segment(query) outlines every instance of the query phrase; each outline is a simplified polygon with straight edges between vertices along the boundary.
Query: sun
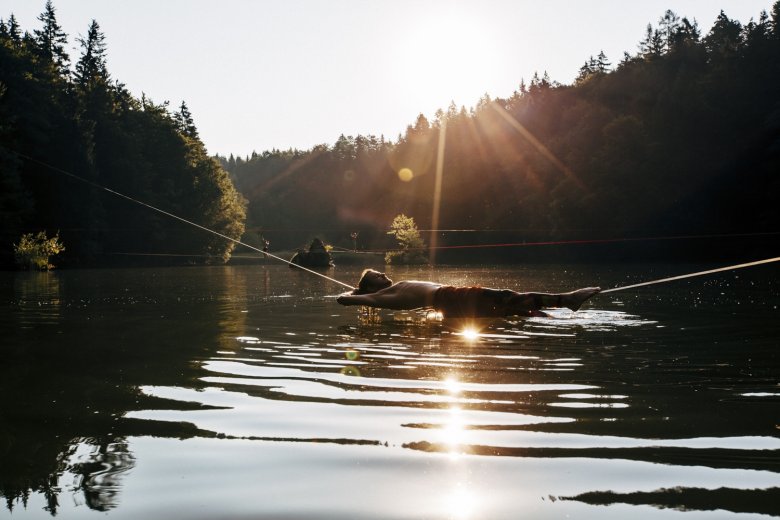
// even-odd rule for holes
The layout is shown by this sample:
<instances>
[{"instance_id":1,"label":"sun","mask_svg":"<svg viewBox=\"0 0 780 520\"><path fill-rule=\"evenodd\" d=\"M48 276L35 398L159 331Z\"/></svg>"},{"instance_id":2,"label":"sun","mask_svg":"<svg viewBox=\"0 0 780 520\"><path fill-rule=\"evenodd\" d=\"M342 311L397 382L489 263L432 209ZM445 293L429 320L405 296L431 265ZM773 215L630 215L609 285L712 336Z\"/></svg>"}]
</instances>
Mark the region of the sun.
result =
<instances>
[{"instance_id":1,"label":"sun","mask_svg":"<svg viewBox=\"0 0 780 520\"><path fill-rule=\"evenodd\" d=\"M490 87L491 77L501 70L499 49L491 34L489 25L482 20L478 14L469 12L461 6L460 11L454 7L445 13L422 12L420 16L398 31L397 79L401 93L420 105L420 111L434 107L445 110L452 100L458 105L473 106Z\"/></svg>"},{"instance_id":2,"label":"sun","mask_svg":"<svg viewBox=\"0 0 780 520\"><path fill-rule=\"evenodd\" d=\"M468 341L476 341L480 336L479 330L474 327L465 327L461 333L462 337Z\"/></svg>"}]
</instances>

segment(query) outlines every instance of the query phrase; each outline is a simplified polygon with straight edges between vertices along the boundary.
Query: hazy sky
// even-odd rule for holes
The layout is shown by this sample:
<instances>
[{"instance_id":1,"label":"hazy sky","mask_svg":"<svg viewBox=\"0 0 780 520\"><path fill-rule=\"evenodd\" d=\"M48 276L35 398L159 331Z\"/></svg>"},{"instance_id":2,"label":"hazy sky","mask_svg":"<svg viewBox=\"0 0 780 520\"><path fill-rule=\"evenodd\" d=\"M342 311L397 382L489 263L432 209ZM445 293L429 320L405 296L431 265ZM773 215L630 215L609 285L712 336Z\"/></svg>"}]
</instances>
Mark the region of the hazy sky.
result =
<instances>
[{"instance_id":1,"label":"hazy sky","mask_svg":"<svg viewBox=\"0 0 780 520\"><path fill-rule=\"evenodd\" d=\"M625 50L634 54L649 22L655 24L667 8L696 21L706 34L721 9L744 24L772 6L773 0L281 0L53 0L59 21L68 35L73 62L80 54L75 37L86 34L90 21L96 18L107 38L109 72L139 98L142 92L157 103L168 100L175 106L186 100L209 153L245 155L275 148L308 149L319 143L333 144L340 135L372 134L394 140L421 112L431 119L437 108L445 109L451 101L471 108L485 92L494 97L510 96L522 79L547 71L553 80L570 84L585 60L603 49L613 63L619 62ZM15 14L23 30L39 29L45 0L0 0L0 18Z\"/></svg>"}]
</instances>

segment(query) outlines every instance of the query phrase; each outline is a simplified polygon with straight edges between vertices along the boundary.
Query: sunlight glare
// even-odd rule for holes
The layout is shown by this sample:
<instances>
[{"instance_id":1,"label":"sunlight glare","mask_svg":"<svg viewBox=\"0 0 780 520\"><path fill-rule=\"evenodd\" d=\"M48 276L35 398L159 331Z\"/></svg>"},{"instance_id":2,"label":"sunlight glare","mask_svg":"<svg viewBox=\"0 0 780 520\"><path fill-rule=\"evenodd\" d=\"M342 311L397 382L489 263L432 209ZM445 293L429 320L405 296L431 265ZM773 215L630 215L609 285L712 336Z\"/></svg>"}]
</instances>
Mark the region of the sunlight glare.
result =
<instances>
[{"instance_id":1,"label":"sunlight glare","mask_svg":"<svg viewBox=\"0 0 780 520\"><path fill-rule=\"evenodd\" d=\"M518 121L497 103L494 102L489 105L523 137L542 155L547 159L560 171L575 183L581 190L586 190L586 186L576 175L572 170L561 161L540 141Z\"/></svg>"},{"instance_id":2,"label":"sunlight glare","mask_svg":"<svg viewBox=\"0 0 780 520\"><path fill-rule=\"evenodd\" d=\"M458 454L456 448L464 443L465 439L465 425L461 413L461 408L454 406L449 409L449 416L446 422L442 425L442 429L441 433L442 437L442 442L450 447L451 454L456 455Z\"/></svg>"},{"instance_id":3,"label":"sunlight glare","mask_svg":"<svg viewBox=\"0 0 780 520\"><path fill-rule=\"evenodd\" d=\"M464 338L469 341L476 341L480 337L480 333L476 328L472 327L465 327L461 333Z\"/></svg>"},{"instance_id":4,"label":"sunlight glare","mask_svg":"<svg viewBox=\"0 0 780 520\"><path fill-rule=\"evenodd\" d=\"M461 386L459 381L454 377L449 377L444 380L444 385L448 393L452 395L456 395L461 393Z\"/></svg>"},{"instance_id":5,"label":"sunlight glare","mask_svg":"<svg viewBox=\"0 0 780 520\"><path fill-rule=\"evenodd\" d=\"M409 182L414 178L414 174L412 170L409 168L403 167L405 168L401 168L398 172L398 176L401 181L405 182Z\"/></svg>"},{"instance_id":6,"label":"sunlight glare","mask_svg":"<svg viewBox=\"0 0 780 520\"><path fill-rule=\"evenodd\" d=\"M404 95L422 110L446 109L451 100L455 100L458 105L472 106L485 92L497 70L503 70L500 60L501 50L485 20L480 19L479 13L454 8L444 13L423 10L420 16L403 28L404 37L398 40L397 53L398 84Z\"/></svg>"},{"instance_id":7,"label":"sunlight glare","mask_svg":"<svg viewBox=\"0 0 780 520\"><path fill-rule=\"evenodd\" d=\"M448 513L447 517L455 519L467 519L472 517L475 513L478 501L477 496L462 484L458 483L452 491L444 498L445 504L445 508Z\"/></svg>"}]
</instances>

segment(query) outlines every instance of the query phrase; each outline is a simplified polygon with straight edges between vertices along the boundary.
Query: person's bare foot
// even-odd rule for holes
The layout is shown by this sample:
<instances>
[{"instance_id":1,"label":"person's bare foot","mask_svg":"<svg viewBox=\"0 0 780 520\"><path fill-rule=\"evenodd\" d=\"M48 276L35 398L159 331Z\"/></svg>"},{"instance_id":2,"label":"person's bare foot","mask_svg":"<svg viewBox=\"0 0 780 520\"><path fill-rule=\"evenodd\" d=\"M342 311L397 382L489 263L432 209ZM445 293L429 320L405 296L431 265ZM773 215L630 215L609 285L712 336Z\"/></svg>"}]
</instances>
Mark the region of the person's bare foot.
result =
<instances>
[{"instance_id":1,"label":"person's bare foot","mask_svg":"<svg viewBox=\"0 0 780 520\"><path fill-rule=\"evenodd\" d=\"M576 312L586 300L601 291L601 287L590 287L562 294L562 304L566 307Z\"/></svg>"}]
</instances>

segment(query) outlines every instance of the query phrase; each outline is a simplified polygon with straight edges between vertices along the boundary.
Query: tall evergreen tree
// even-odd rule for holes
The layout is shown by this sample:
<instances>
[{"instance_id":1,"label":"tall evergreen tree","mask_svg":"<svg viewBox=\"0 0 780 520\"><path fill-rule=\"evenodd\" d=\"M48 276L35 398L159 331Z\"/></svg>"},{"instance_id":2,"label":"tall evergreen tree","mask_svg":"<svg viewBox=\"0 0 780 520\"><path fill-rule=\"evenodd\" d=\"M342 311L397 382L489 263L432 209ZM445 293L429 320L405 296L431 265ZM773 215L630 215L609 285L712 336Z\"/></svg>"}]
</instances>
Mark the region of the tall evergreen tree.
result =
<instances>
[{"instance_id":1,"label":"tall evergreen tree","mask_svg":"<svg viewBox=\"0 0 780 520\"><path fill-rule=\"evenodd\" d=\"M173 116L179 130L181 134L191 139L199 140L199 135L191 113L188 108L186 102L182 101L178 111Z\"/></svg>"},{"instance_id":2,"label":"tall evergreen tree","mask_svg":"<svg viewBox=\"0 0 780 520\"><path fill-rule=\"evenodd\" d=\"M742 43L742 26L738 21L732 20L721 10L712 28L708 34L704 39L705 48L712 60L726 59L735 56Z\"/></svg>"},{"instance_id":3,"label":"tall evergreen tree","mask_svg":"<svg viewBox=\"0 0 780 520\"><path fill-rule=\"evenodd\" d=\"M39 56L46 62L53 64L57 72L63 75L67 75L69 61L69 57L65 49L67 42L67 37L57 21L55 9L51 0L46 1L44 12L39 15L37 19L43 23L43 27L39 30L34 31L36 45Z\"/></svg>"},{"instance_id":4,"label":"tall evergreen tree","mask_svg":"<svg viewBox=\"0 0 780 520\"><path fill-rule=\"evenodd\" d=\"M97 82L108 84L109 78L106 62L106 46L104 34L101 32L99 24L93 19L88 29L86 39L82 38L76 38L82 48L82 53L75 67L75 75L76 83L83 88L87 88L91 84Z\"/></svg>"},{"instance_id":5,"label":"tall evergreen tree","mask_svg":"<svg viewBox=\"0 0 780 520\"><path fill-rule=\"evenodd\" d=\"M646 59L652 59L661 56L664 50L664 41L663 36L659 30L653 28L652 24L647 24L645 38L639 43L640 54Z\"/></svg>"},{"instance_id":6,"label":"tall evergreen tree","mask_svg":"<svg viewBox=\"0 0 780 520\"><path fill-rule=\"evenodd\" d=\"M776 39L780 40L780 0L776 0L772 7L770 14L771 21L773 34Z\"/></svg>"},{"instance_id":7,"label":"tall evergreen tree","mask_svg":"<svg viewBox=\"0 0 780 520\"><path fill-rule=\"evenodd\" d=\"M599 73L604 74L608 72L611 64L608 60L606 55L602 49L597 57L596 64L596 71Z\"/></svg>"},{"instance_id":8,"label":"tall evergreen tree","mask_svg":"<svg viewBox=\"0 0 780 520\"><path fill-rule=\"evenodd\" d=\"M680 25L680 17L671 10L667 10L659 21L659 33L663 41L666 50L671 50L673 39Z\"/></svg>"},{"instance_id":9,"label":"tall evergreen tree","mask_svg":"<svg viewBox=\"0 0 780 520\"><path fill-rule=\"evenodd\" d=\"M9 17L7 24L7 28L9 36L14 43L18 45L21 41L21 32L20 27L13 13Z\"/></svg>"}]
</instances>

